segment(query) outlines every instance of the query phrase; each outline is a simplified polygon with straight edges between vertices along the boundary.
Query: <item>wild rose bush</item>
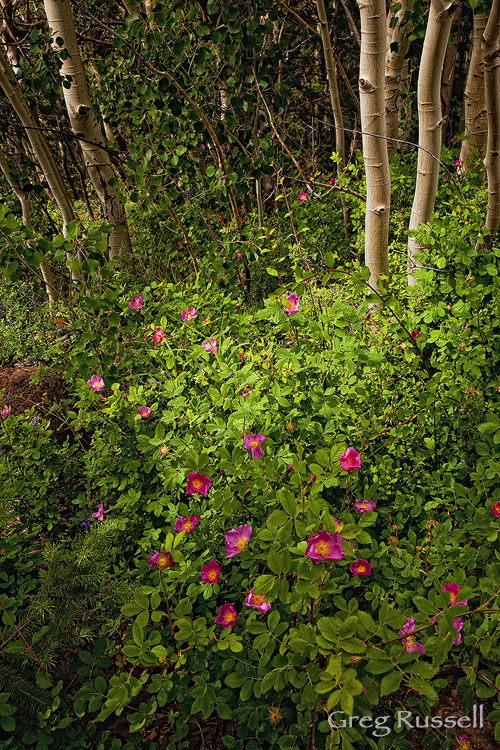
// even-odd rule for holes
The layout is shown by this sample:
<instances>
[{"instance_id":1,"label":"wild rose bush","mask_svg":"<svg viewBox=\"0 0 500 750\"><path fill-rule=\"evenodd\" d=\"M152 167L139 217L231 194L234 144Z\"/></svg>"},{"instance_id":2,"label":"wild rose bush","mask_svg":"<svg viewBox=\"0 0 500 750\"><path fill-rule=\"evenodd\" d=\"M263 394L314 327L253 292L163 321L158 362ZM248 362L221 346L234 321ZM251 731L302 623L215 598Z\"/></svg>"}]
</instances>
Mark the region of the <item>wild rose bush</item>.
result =
<instances>
[{"instance_id":1,"label":"wild rose bush","mask_svg":"<svg viewBox=\"0 0 500 750\"><path fill-rule=\"evenodd\" d=\"M393 705L425 713L436 704L438 691L447 685L445 668L456 664L465 674L458 684L466 706L497 696L499 566L491 545L498 537L500 421L494 412L498 403L498 311L488 303L498 283L487 258L475 255L462 234L453 245L462 266L452 272L428 272L419 298L399 288L383 310L367 313L365 269L345 276L325 270L324 287L309 287L307 278L269 298L258 308L202 287L103 288L100 297L81 301L79 340L75 341L70 372L77 396L67 421L75 432L92 436L80 464L85 490L74 489L75 523L83 511L96 524L117 523L122 533L113 555L118 574L138 584L133 599L121 609L124 631L113 675L99 665L102 652L80 651L82 683L75 697L76 714L99 725L115 715L126 717L132 731L142 730L163 715L173 724L172 749L187 734L189 722L215 715L238 722L237 737L224 740L228 748L380 747L358 727L332 731L326 718L333 709L360 716ZM457 736L439 729L429 739L429 747L453 748ZM393 747L410 748L402 730ZM112 654L112 628L103 627Z\"/></svg>"}]
</instances>

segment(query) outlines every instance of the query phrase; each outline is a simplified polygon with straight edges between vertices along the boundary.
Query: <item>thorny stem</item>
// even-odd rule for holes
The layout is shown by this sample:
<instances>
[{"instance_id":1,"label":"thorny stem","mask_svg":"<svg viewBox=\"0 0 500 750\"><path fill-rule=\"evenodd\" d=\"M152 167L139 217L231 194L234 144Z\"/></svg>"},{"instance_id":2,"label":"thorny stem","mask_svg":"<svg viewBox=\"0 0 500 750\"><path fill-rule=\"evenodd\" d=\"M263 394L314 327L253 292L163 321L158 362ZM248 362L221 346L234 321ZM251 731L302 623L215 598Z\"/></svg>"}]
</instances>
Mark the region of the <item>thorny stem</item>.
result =
<instances>
[{"instance_id":1,"label":"thorny stem","mask_svg":"<svg viewBox=\"0 0 500 750\"><path fill-rule=\"evenodd\" d=\"M171 631L172 637L174 634L174 627L173 622L171 617L171 613L167 588L165 583L163 571L159 570L160 578L164 592L165 596L166 606L166 611Z\"/></svg>"}]
</instances>

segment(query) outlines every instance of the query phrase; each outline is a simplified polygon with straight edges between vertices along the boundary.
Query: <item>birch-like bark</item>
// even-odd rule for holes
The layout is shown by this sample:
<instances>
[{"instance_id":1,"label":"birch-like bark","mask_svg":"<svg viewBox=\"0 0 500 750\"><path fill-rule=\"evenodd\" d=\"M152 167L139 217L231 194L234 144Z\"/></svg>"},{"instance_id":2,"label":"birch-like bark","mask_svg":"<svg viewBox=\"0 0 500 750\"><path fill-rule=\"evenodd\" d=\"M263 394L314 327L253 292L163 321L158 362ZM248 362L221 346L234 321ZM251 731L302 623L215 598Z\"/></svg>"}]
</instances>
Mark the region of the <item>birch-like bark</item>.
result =
<instances>
[{"instance_id":1,"label":"birch-like bark","mask_svg":"<svg viewBox=\"0 0 500 750\"><path fill-rule=\"evenodd\" d=\"M63 226L63 233L66 237L68 224L75 219L72 202L66 185L52 153L39 126L32 113L17 81L6 57L0 47L0 86L24 128L34 155L42 171L51 193L53 199L61 214ZM74 281L82 279L80 272L73 270L71 274ZM68 259L74 259L71 254L67 253Z\"/></svg>"},{"instance_id":2,"label":"birch-like bark","mask_svg":"<svg viewBox=\"0 0 500 750\"><path fill-rule=\"evenodd\" d=\"M449 41L446 52L443 70L441 92L442 114L443 123L442 128L442 143L446 143L452 99L452 95L456 68L457 68L457 54L459 39L459 29L456 29ZM458 23L463 8L459 4L454 16L454 24Z\"/></svg>"},{"instance_id":3,"label":"birch-like bark","mask_svg":"<svg viewBox=\"0 0 500 750\"><path fill-rule=\"evenodd\" d=\"M330 99L335 128L335 151L341 159L336 165L336 171L337 177L341 175L345 166L345 141L344 126L337 77L337 72L332 49L330 33L324 0L316 0L317 9L319 24L318 23L321 38L328 83ZM345 198L342 197L342 201L344 225L346 230L350 223L349 210Z\"/></svg>"},{"instance_id":4,"label":"birch-like bark","mask_svg":"<svg viewBox=\"0 0 500 750\"><path fill-rule=\"evenodd\" d=\"M382 293L383 285L379 280L380 276L388 276L388 239L390 204L390 177L386 135L384 88L384 67L386 47L386 11L385 0L358 0L361 20L361 45L359 86L360 98L362 141L366 180L365 257L365 263L370 269L370 285Z\"/></svg>"},{"instance_id":5,"label":"birch-like bark","mask_svg":"<svg viewBox=\"0 0 500 750\"><path fill-rule=\"evenodd\" d=\"M442 138L441 119L441 79L447 46L456 5L456 0L431 0L428 20L420 65L417 90L419 131L419 144L416 185L409 225L409 231L416 230L419 224L430 221L434 207L439 175L439 162ZM410 236L408 242L408 283L414 286L416 280L415 271L418 266L418 257L420 247L415 238Z\"/></svg>"},{"instance_id":6,"label":"birch-like bark","mask_svg":"<svg viewBox=\"0 0 500 750\"><path fill-rule=\"evenodd\" d=\"M475 14L473 20L473 30L470 60L464 94L464 117L465 135L467 139L462 142L460 157L462 171L469 171L475 156L484 156L487 137L487 110L485 100L485 82L483 56L481 47L483 34L488 20L488 14Z\"/></svg>"},{"instance_id":7,"label":"birch-like bark","mask_svg":"<svg viewBox=\"0 0 500 750\"><path fill-rule=\"evenodd\" d=\"M486 155L484 163L486 169L488 184L488 208L484 227L489 233L481 237L477 245L489 250L500 225L500 0L493 0L487 24L482 37L482 52L484 68L485 99L486 103L488 128Z\"/></svg>"},{"instance_id":8,"label":"birch-like bark","mask_svg":"<svg viewBox=\"0 0 500 750\"><path fill-rule=\"evenodd\" d=\"M386 122L386 134L388 138L395 139L399 138L399 113L401 94L405 86L408 75L408 66L405 58L409 45L408 35L412 28L410 20L402 27L404 16L413 6L413 0L402 0L400 9L394 14L389 11L387 18L386 54L385 67L385 100ZM398 147L397 141L393 140L387 143L389 152L395 152ZM392 22L395 17L396 23Z\"/></svg>"},{"instance_id":9,"label":"birch-like bark","mask_svg":"<svg viewBox=\"0 0 500 750\"><path fill-rule=\"evenodd\" d=\"M32 229L30 204L26 194L19 184L15 176L10 170L8 162L1 146L0 147L0 170L4 176L20 203L21 206L23 225L29 229ZM49 304L53 304L58 298L57 290L54 285L54 281L53 276L48 259L43 255L40 265L40 269L48 298Z\"/></svg>"},{"instance_id":10,"label":"birch-like bark","mask_svg":"<svg viewBox=\"0 0 500 750\"><path fill-rule=\"evenodd\" d=\"M131 251L130 241L124 207L117 197L116 185L117 177L106 148L100 125L96 118L92 105L75 31L70 0L44 0L45 13L53 35L52 44L57 51L65 50L68 56L62 61L61 74L69 77L70 88L62 88L71 128L76 135L80 135L86 140L80 140L83 159L87 172L97 194L105 220L114 227L108 238L108 247L109 257L119 259L130 255Z\"/></svg>"}]
</instances>

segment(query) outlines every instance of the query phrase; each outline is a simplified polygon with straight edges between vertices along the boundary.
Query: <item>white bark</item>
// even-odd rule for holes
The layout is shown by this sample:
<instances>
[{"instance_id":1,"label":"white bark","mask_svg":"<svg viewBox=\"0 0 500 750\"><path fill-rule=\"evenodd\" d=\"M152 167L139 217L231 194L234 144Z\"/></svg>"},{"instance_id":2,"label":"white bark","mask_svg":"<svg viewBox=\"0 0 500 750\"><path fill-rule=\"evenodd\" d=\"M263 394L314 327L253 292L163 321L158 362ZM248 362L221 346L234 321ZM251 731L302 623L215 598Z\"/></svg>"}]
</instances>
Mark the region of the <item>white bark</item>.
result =
<instances>
[{"instance_id":1,"label":"white bark","mask_svg":"<svg viewBox=\"0 0 500 750\"><path fill-rule=\"evenodd\" d=\"M419 129L419 144L416 185L409 226L409 231L416 230L419 224L430 221L434 207L439 175L439 162L442 138L441 105L441 79L447 46L456 5L455 0L431 0L429 15L420 64L417 92ZM421 249L413 236L408 239L408 284L413 285L416 281L415 270L418 266L418 255Z\"/></svg>"},{"instance_id":2,"label":"white bark","mask_svg":"<svg viewBox=\"0 0 500 750\"><path fill-rule=\"evenodd\" d=\"M337 166L337 174L341 173L345 164L345 137L343 127L343 121L339 90L337 79L337 72L332 50L330 33L324 0L316 0L319 25L329 89L330 99L335 126L335 151L340 157L341 161Z\"/></svg>"},{"instance_id":3,"label":"white bark","mask_svg":"<svg viewBox=\"0 0 500 750\"><path fill-rule=\"evenodd\" d=\"M84 69L76 37L70 0L44 0L45 13L53 35L52 44L56 50L65 50L69 55L62 61L61 74L69 77L71 84L70 88L62 88L68 115L73 132L84 137L80 142L85 167L98 197L105 220L114 227L108 238L109 257L118 259L124 255L129 255L131 251L127 222L123 205L118 199L116 193L117 176L111 162L109 154L105 149L105 144L100 125L95 116L91 101Z\"/></svg>"},{"instance_id":4,"label":"white bark","mask_svg":"<svg viewBox=\"0 0 500 750\"><path fill-rule=\"evenodd\" d=\"M395 15L389 11L387 18L387 28L385 74L385 100L386 122L386 134L388 138L395 139L399 138L399 113L401 94L405 86L408 76L408 66L405 58L409 45L408 35L412 27L411 22L407 22L404 27L401 26L406 11L412 8L413 0L402 0L400 8ZM397 142L393 140L388 142L388 148L389 152L397 151L398 146ZM396 22L393 26L393 18L396 18Z\"/></svg>"},{"instance_id":5,"label":"white bark","mask_svg":"<svg viewBox=\"0 0 500 750\"><path fill-rule=\"evenodd\" d=\"M475 14L473 21L473 31L471 53L464 94L464 120L466 140L462 142L460 157L462 169L467 172L470 168L475 154L483 157L487 138L487 111L485 101L485 87L484 66L481 46L482 42L482 36L487 24L488 14Z\"/></svg>"},{"instance_id":6,"label":"white bark","mask_svg":"<svg viewBox=\"0 0 500 750\"><path fill-rule=\"evenodd\" d=\"M31 219L31 211L29 201L24 191L19 184L14 174L11 173L10 168L2 148L0 146L0 169L12 190L20 202L22 213L22 218L24 226L30 229L32 228ZM40 270L45 284L45 288L48 298L50 304L54 303L58 297L54 284L52 272L47 258L43 255L40 265Z\"/></svg>"},{"instance_id":7,"label":"white bark","mask_svg":"<svg viewBox=\"0 0 500 750\"><path fill-rule=\"evenodd\" d=\"M486 249L490 248L494 237L498 231L500 224L500 0L493 0L488 21L482 39L482 52L484 68L485 96L487 112L488 128L487 146L484 164L486 168L488 184L488 205L485 228L490 233L482 239L482 243Z\"/></svg>"},{"instance_id":8,"label":"white bark","mask_svg":"<svg viewBox=\"0 0 500 750\"><path fill-rule=\"evenodd\" d=\"M63 234L66 235L68 224L75 219L72 202L67 187L43 134L30 109L6 57L0 47L0 86L24 128L35 157L49 186L51 195L61 214L63 226ZM73 280L81 280L80 271L71 271ZM70 260L72 257L68 252L67 256Z\"/></svg>"},{"instance_id":9,"label":"white bark","mask_svg":"<svg viewBox=\"0 0 500 750\"><path fill-rule=\"evenodd\" d=\"M382 292L382 285L379 281L379 276L388 276L388 237L390 206L390 177L386 135L384 88L384 67L386 47L386 13L385 0L358 0L361 20L361 45L359 86L363 151L366 179L365 262L371 271L370 285Z\"/></svg>"},{"instance_id":10,"label":"white bark","mask_svg":"<svg viewBox=\"0 0 500 750\"><path fill-rule=\"evenodd\" d=\"M445 143L448 130L452 96L455 74L457 63L457 54L459 35L457 29L448 43L445 57L442 80L441 92L443 125L442 128L442 142ZM461 16L462 6L459 5L454 16L454 23L456 24Z\"/></svg>"}]
</instances>

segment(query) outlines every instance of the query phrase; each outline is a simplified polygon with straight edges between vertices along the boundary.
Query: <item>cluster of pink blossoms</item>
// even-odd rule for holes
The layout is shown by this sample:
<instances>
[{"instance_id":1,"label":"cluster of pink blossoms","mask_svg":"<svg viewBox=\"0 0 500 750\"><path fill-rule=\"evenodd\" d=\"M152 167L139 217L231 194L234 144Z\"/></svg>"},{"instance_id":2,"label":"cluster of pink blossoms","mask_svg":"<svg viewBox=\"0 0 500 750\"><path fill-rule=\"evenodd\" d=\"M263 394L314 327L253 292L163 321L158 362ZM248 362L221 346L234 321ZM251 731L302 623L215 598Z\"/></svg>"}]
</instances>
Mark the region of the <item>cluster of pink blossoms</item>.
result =
<instances>
[{"instance_id":1,"label":"cluster of pink blossoms","mask_svg":"<svg viewBox=\"0 0 500 750\"><path fill-rule=\"evenodd\" d=\"M419 655L424 655L424 645L417 642L413 634L415 630L415 622L413 618L407 618L400 632L400 636L405 636L402 640L405 651L409 653L418 651ZM450 606L467 605L468 600L456 601L457 597L460 592L460 587L455 583L443 585L442 592L448 592L450 596ZM463 627L463 621L458 617L454 617L453 626L457 633L456 637L453 641L453 645L458 645L461 641L461 631ZM439 630L436 624L436 616L430 620L434 624L436 633L439 634ZM441 610L440 615L444 614Z\"/></svg>"},{"instance_id":2,"label":"cluster of pink blossoms","mask_svg":"<svg viewBox=\"0 0 500 750\"><path fill-rule=\"evenodd\" d=\"M251 537L252 531L252 527L248 524L244 524L226 532L225 537L225 558L231 558L240 553L246 548ZM232 628L237 620L237 613L233 604L226 603L220 606L218 615L214 619L215 624L219 625L223 628ZM253 587L247 595L244 601L244 605L264 613L270 610L272 605L265 601L265 595L253 594ZM212 560L212 564L219 565Z\"/></svg>"},{"instance_id":3,"label":"cluster of pink blossoms","mask_svg":"<svg viewBox=\"0 0 500 750\"><path fill-rule=\"evenodd\" d=\"M3 409L0 414L2 420L5 420L10 413L11 413L11 409L7 407Z\"/></svg>"}]
</instances>

